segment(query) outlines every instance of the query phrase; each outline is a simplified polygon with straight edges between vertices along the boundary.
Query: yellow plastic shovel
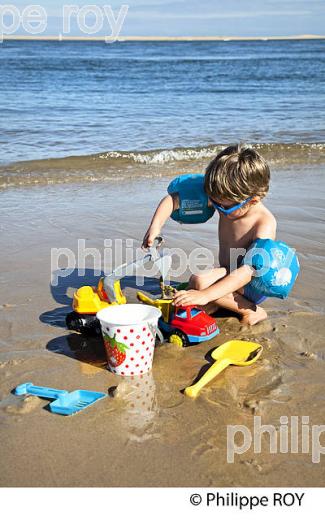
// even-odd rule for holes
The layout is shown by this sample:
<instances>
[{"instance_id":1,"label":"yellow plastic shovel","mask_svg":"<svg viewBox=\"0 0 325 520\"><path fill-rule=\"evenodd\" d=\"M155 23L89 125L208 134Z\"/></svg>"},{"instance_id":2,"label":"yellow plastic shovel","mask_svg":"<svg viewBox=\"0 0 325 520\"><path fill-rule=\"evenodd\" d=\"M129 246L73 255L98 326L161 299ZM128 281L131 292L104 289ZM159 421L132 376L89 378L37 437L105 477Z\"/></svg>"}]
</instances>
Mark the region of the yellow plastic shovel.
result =
<instances>
[{"instance_id":1,"label":"yellow plastic shovel","mask_svg":"<svg viewBox=\"0 0 325 520\"><path fill-rule=\"evenodd\" d=\"M216 361L212 365L195 384L185 389L184 394L190 397L196 397L202 388L207 384L229 365L246 366L253 364L261 355L263 348L260 344L241 340L231 340L214 349L210 356Z\"/></svg>"}]
</instances>

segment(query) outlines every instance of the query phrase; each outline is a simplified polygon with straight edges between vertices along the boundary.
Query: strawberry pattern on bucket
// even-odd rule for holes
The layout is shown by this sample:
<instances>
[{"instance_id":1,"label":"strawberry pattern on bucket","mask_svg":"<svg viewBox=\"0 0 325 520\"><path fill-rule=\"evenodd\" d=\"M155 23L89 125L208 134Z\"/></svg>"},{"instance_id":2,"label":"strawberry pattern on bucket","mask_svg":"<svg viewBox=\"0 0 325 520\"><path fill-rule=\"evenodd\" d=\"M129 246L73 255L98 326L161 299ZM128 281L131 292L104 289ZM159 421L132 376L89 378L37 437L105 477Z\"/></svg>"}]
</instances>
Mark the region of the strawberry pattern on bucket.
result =
<instances>
[{"instance_id":1,"label":"strawberry pattern on bucket","mask_svg":"<svg viewBox=\"0 0 325 520\"><path fill-rule=\"evenodd\" d=\"M122 364L126 358L126 351L129 347L123 343L116 340L116 332L113 337L103 333L103 337L106 350L110 365L113 365L113 367L118 366Z\"/></svg>"},{"instance_id":2,"label":"strawberry pattern on bucket","mask_svg":"<svg viewBox=\"0 0 325 520\"><path fill-rule=\"evenodd\" d=\"M110 371L116 374L124 376L131 376L143 374L151 370L154 351L155 341L155 337L157 328L151 322L145 322L140 325L136 325L128 327L124 325L118 328L114 327L102 327L103 338L108 360L108 367Z\"/></svg>"}]
</instances>

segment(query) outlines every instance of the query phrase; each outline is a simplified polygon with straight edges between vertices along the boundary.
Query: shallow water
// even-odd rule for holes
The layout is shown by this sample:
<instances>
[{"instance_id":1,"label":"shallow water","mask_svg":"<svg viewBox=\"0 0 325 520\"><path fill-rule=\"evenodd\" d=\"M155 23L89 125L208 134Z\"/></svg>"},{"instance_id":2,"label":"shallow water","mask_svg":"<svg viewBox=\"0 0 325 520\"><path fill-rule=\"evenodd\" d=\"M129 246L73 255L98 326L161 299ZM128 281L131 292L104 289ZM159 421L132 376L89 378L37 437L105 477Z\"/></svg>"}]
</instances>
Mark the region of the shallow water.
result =
<instances>
[{"instance_id":1,"label":"shallow water","mask_svg":"<svg viewBox=\"0 0 325 520\"><path fill-rule=\"evenodd\" d=\"M223 143L242 141L257 143L321 143L325 142L324 123L325 89L325 42L321 40L309 41L219 42L126 42L109 45L99 42L32 42L4 41L0 49L0 67L2 86L0 94L1 116L0 124L1 146L0 163L61 157L89 155L119 150L128 152L208 146Z\"/></svg>"}]
</instances>

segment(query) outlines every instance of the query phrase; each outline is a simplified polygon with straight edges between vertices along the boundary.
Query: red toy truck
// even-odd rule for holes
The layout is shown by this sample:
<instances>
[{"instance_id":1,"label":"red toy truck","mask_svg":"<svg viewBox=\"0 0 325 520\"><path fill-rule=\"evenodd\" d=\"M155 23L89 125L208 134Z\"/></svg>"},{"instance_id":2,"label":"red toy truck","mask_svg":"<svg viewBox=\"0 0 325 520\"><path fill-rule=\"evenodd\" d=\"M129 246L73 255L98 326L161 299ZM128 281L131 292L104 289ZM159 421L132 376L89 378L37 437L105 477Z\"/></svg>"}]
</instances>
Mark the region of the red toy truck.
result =
<instances>
[{"instance_id":1,"label":"red toy truck","mask_svg":"<svg viewBox=\"0 0 325 520\"><path fill-rule=\"evenodd\" d=\"M167 338L169 342L185 347L192 343L196 343L209 340L216 336L220 331L214 319L202 310L194 306L178 307L174 306L171 299L160 299L154 300L141 292L137 292L138 299L144 303L158 307L162 311L162 316L159 320L159 327Z\"/></svg>"}]
</instances>

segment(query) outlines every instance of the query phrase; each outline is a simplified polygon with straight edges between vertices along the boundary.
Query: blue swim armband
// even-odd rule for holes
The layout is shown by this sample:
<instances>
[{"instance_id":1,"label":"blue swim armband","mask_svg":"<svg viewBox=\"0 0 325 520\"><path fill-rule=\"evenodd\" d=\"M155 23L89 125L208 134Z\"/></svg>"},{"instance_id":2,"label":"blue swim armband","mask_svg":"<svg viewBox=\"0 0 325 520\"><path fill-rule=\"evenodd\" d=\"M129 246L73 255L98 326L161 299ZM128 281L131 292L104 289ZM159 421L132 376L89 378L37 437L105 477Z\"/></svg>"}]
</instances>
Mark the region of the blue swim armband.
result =
<instances>
[{"instance_id":1,"label":"blue swim armband","mask_svg":"<svg viewBox=\"0 0 325 520\"><path fill-rule=\"evenodd\" d=\"M170 195L177 194L179 198L179 209L174 210L170 217L177 222L189 224L204 223L214 215L214 207L208 207L209 199L204 190L204 174L187 174L176 177L168 186L167 190Z\"/></svg>"},{"instance_id":2,"label":"blue swim armband","mask_svg":"<svg viewBox=\"0 0 325 520\"><path fill-rule=\"evenodd\" d=\"M270 239L257 239L252 244L248 250L243 260L242 264L252 266L255 270L254 276L249 284L256 292L262 295L284 299L288 296L292 289L300 270L299 262L295 251L282 241L274 241Z\"/></svg>"}]
</instances>

